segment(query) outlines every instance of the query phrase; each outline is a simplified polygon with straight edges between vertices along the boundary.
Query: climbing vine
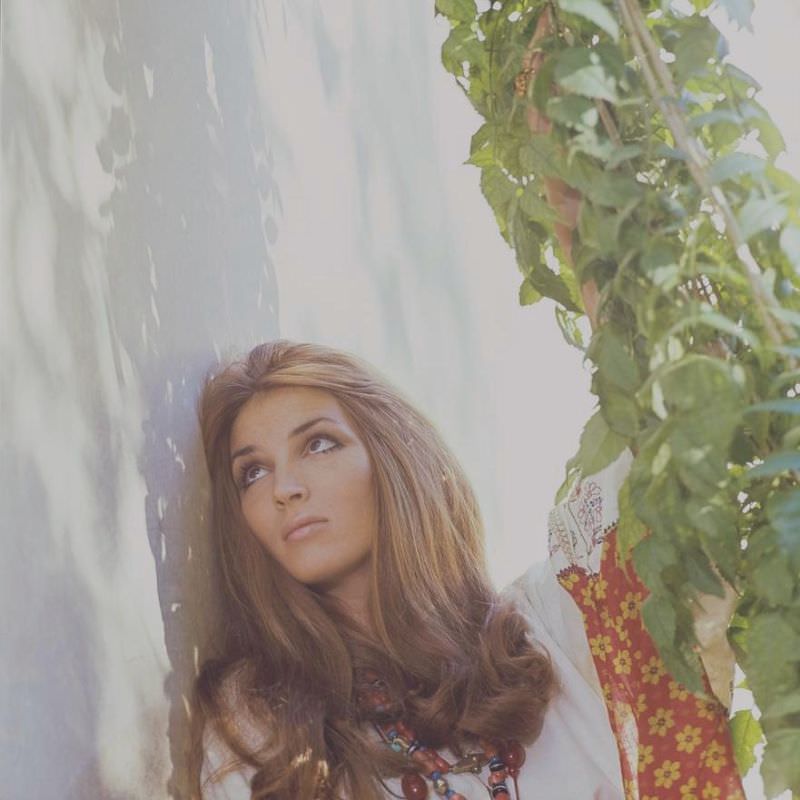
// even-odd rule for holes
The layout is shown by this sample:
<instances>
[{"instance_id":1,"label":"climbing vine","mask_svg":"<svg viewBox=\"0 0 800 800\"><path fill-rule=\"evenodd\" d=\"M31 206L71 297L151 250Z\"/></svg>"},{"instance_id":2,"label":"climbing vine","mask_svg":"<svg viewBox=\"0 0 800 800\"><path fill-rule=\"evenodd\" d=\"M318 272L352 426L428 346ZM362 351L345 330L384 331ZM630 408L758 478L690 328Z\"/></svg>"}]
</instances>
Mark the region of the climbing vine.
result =
<instances>
[{"instance_id":1,"label":"climbing vine","mask_svg":"<svg viewBox=\"0 0 800 800\"><path fill-rule=\"evenodd\" d=\"M522 274L518 301L525 306L547 296L556 303L556 320L564 336L591 359L598 410L585 426L576 457L569 463L566 486L578 471L596 472L629 447L636 457L620 493L619 547L650 591L641 613L670 672L696 693L703 690L693 613L697 597L734 591L735 608L726 633L758 709L738 711L730 721L738 765L743 774L755 763L754 746L766 741L761 771L770 798L787 789L800 795L800 277L800 184L774 164L785 143L758 98L758 83L729 60L725 43L709 12L724 11L738 25L748 25L753 0L507 0L477 5L475 0L436 0L436 8L452 25L441 52L442 61L484 120L472 137L468 162L481 170L480 186ZM582 320L587 313L595 324L590 339Z\"/></svg>"}]
</instances>

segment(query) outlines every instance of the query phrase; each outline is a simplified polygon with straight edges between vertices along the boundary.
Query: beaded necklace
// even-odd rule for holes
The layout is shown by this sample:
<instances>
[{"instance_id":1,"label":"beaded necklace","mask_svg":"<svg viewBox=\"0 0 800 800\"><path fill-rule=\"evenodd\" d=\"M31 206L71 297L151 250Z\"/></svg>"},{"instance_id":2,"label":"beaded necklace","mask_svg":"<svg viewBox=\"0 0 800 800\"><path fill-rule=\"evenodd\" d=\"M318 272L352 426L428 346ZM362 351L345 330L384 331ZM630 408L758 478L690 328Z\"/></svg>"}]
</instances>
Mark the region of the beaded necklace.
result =
<instances>
[{"instance_id":1,"label":"beaded necklace","mask_svg":"<svg viewBox=\"0 0 800 800\"><path fill-rule=\"evenodd\" d=\"M392 722L372 723L383 740L397 752L401 752L414 762L418 771L404 774L401 785L406 800L423 800L428 797L429 789L423 775L430 781L436 794L449 800L467 800L463 795L450 788L445 775L471 772L478 775L487 763L490 773L488 789L492 800L511 800L506 780L511 777L513 781L515 800L520 800L517 778L525 759L525 751L518 741L512 739L499 744L483 739L479 740L483 751L470 753L452 765L434 749L419 742L412 728L398 718ZM364 673L370 688L359 693L359 701L372 711L387 712L390 702L386 683L373 671L369 670Z\"/></svg>"}]
</instances>

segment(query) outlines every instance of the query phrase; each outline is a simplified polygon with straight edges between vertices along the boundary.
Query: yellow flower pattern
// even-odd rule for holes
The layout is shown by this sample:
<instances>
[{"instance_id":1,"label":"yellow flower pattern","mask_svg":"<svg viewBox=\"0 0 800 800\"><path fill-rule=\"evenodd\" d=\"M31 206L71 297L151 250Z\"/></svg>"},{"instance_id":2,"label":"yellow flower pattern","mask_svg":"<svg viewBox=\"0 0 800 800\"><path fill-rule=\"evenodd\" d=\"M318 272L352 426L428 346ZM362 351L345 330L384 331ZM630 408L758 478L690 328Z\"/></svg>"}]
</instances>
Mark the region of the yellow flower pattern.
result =
<instances>
[{"instance_id":1,"label":"yellow flower pattern","mask_svg":"<svg viewBox=\"0 0 800 800\"><path fill-rule=\"evenodd\" d=\"M601 685L612 729L619 742L623 742L622 733L632 714L636 725L636 743L631 747L629 732L625 737L626 746L619 749L625 800L719 800L744 799L740 778L736 770L727 722L727 710L714 699L707 681L705 698L697 698L669 675L641 619L641 607L648 593L628 562L619 565L616 559L616 529L612 527L605 534L599 574L589 574L583 566L572 565L558 574L559 582L571 595L583 618L589 646Z\"/></svg>"},{"instance_id":2,"label":"yellow flower pattern","mask_svg":"<svg viewBox=\"0 0 800 800\"><path fill-rule=\"evenodd\" d=\"M654 772L656 780L654 784L658 787L669 788L680 778L680 767L677 761L665 760L660 767L656 768Z\"/></svg>"}]
</instances>

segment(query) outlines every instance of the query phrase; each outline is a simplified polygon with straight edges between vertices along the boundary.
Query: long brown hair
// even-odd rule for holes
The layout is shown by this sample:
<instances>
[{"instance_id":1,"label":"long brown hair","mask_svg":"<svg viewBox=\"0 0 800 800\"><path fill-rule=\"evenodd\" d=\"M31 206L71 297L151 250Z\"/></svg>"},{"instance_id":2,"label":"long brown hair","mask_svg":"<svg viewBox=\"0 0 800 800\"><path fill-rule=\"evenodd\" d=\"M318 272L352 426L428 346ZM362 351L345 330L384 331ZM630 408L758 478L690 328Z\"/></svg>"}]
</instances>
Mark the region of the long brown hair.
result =
<instances>
[{"instance_id":1,"label":"long brown hair","mask_svg":"<svg viewBox=\"0 0 800 800\"><path fill-rule=\"evenodd\" d=\"M407 760L375 739L355 701L366 669L380 673L395 698L394 709L413 727L422 742L462 753L479 738L516 739L529 745L540 732L547 703L556 688L550 659L530 642L524 617L492 588L485 560L483 526L475 496L463 471L431 422L376 370L352 354L315 344L279 340L260 345L206 381L199 404L200 425L210 478L213 545L220 569L225 625L218 656L205 662L195 682L192 742L193 774L197 775L202 753L202 729L209 724L242 762L257 769L251 783L253 799L315 798L321 769L328 774L328 787L363 800L382 797L379 778L403 773ZM372 552L371 633L359 626L328 598L293 579L246 529L230 468L229 435L236 415L252 396L278 386L310 387L329 391L348 415L368 452L373 470L379 524ZM257 743L241 735L244 714L259 734ZM229 689L234 683L239 701L231 708Z\"/></svg>"}]
</instances>

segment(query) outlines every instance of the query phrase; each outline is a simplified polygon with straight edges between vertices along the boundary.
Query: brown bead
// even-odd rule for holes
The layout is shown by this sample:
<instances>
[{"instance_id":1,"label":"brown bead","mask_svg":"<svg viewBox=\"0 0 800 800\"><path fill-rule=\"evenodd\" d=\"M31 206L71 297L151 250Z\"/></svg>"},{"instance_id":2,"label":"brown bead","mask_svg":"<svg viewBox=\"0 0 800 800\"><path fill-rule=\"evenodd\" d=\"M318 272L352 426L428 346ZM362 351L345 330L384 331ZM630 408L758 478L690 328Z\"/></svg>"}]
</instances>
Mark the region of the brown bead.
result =
<instances>
[{"instance_id":1,"label":"brown bead","mask_svg":"<svg viewBox=\"0 0 800 800\"><path fill-rule=\"evenodd\" d=\"M515 740L511 740L500 752L500 756L507 767L518 770L525 762L526 754L524 748Z\"/></svg>"},{"instance_id":2,"label":"brown bead","mask_svg":"<svg viewBox=\"0 0 800 800\"><path fill-rule=\"evenodd\" d=\"M425 800L428 795L428 787L426 781L418 773L407 773L402 777L401 785L404 795L407 800Z\"/></svg>"},{"instance_id":3,"label":"brown bead","mask_svg":"<svg viewBox=\"0 0 800 800\"><path fill-rule=\"evenodd\" d=\"M441 756L437 754L434 760L435 768L442 773L446 773L450 771L451 765Z\"/></svg>"}]
</instances>

